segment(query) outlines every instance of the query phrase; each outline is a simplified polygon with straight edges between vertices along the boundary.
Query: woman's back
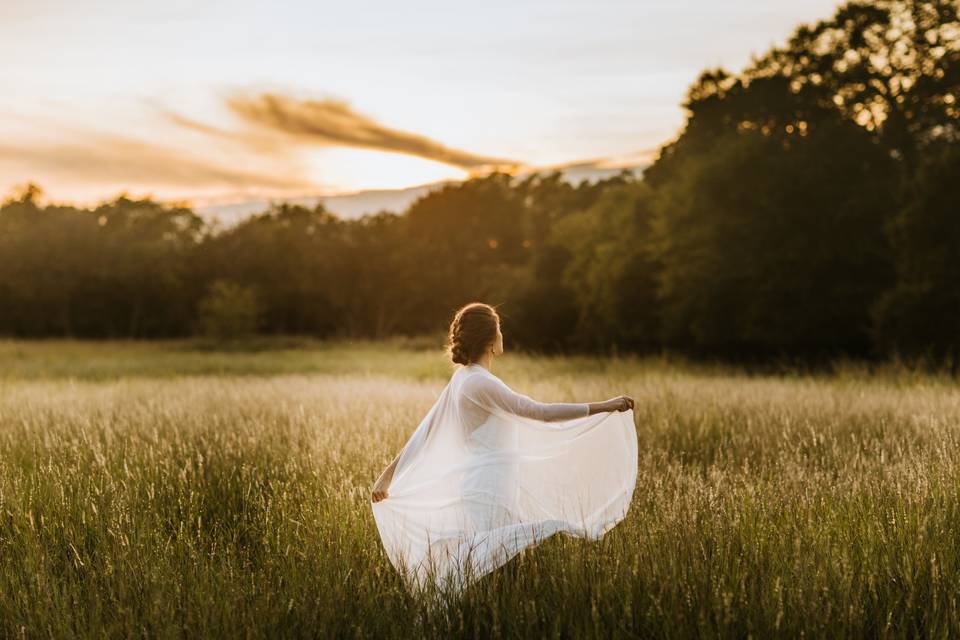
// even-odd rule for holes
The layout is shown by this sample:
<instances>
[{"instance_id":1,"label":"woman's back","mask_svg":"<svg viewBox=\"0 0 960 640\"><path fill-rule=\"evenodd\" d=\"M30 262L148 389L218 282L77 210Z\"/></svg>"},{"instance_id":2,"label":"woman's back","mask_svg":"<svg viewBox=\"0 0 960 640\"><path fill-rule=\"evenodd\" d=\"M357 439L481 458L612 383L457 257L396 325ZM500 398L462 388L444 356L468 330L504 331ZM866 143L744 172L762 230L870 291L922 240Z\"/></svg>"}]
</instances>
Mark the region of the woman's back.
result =
<instances>
[{"instance_id":1,"label":"woman's back","mask_svg":"<svg viewBox=\"0 0 960 640\"><path fill-rule=\"evenodd\" d=\"M436 402L411 437L400 456L388 498L371 505L390 560L407 576L414 588L431 582L461 587L504 563L518 552L557 532L594 539L621 520L628 508L636 479L636 437L632 411L590 414L587 403L542 403L515 392L482 365L457 367Z\"/></svg>"}]
</instances>

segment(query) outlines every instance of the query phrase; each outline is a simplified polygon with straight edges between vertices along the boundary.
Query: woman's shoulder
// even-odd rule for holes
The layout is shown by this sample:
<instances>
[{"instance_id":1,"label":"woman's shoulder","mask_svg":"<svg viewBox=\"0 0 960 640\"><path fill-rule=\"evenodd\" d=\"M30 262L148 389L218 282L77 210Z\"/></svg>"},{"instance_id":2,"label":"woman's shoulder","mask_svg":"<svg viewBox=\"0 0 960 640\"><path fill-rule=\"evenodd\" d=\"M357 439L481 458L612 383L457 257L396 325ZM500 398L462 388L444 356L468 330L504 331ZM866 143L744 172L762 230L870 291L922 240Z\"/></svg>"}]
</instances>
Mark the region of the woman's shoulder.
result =
<instances>
[{"instance_id":1,"label":"woman's shoulder","mask_svg":"<svg viewBox=\"0 0 960 640\"><path fill-rule=\"evenodd\" d=\"M463 376L461 384L461 388L468 392L473 391L481 391L501 388L506 386L502 380L492 372L481 366L466 366L461 374Z\"/></svg>"},{"instance_id":2,"label":"woman's shoulder","mask_svg":"<svg viewBox=\"0 0 960 640\"><path fill-rule=\"evenodd\" d=\"M478 376L486 378L500 379L487 368L479 365L459 365L459 370L462 371L462 375L469 377Z\"/></svg>"}]
</instances>

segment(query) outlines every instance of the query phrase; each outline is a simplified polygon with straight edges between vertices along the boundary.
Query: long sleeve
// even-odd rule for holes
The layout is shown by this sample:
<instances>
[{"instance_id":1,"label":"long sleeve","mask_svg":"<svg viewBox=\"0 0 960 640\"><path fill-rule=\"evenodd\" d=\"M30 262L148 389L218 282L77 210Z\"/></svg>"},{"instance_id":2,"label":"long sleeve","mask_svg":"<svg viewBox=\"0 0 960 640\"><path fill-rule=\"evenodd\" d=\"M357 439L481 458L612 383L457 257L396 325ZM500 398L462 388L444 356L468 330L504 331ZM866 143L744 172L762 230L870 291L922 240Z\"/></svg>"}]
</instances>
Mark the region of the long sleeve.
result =
<instances>
[{"instance_id":1,"label":"long sleeve","mask_svg":"<svg viewBox=\"0 0 960 640\"><path fill-rule=\"evenodd\" d=\"M589 405L585 403L565 403L561 402L549 403L539 402L526 395L515 392L501 380L491 374L474 375L465 383L464 392L469 399L489 411L495 408L512 414L545 422L567 420L589 416Z\"/></svg>"}]
</instances>

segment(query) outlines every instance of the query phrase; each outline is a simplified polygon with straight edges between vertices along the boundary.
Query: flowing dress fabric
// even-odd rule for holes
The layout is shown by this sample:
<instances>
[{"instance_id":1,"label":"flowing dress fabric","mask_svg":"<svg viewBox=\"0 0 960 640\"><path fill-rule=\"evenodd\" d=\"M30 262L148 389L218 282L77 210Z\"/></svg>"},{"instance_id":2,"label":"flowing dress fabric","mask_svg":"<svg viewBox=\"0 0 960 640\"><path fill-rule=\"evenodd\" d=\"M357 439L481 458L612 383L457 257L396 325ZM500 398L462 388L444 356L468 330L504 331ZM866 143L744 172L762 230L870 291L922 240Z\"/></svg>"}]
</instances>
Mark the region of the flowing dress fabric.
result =
<instances>
[{"instance_id":1,"label":"flowing dress fabric","mask_svg":"<svg viewBox=\"0 0 960 640\"><path fill-rule=\"evenodd\" d=\"M516 392L481 365L459 366L400 454L386 498L371 505L384 548L392 564L404 575L411 590L417 592L432 584L442 589L460 589L503 564L519 552L558 532L595 541L625 517L630 504L637 477L637 440L632 410L591 415L587 403L542 403Z\"/></svg>"}]
</instances>

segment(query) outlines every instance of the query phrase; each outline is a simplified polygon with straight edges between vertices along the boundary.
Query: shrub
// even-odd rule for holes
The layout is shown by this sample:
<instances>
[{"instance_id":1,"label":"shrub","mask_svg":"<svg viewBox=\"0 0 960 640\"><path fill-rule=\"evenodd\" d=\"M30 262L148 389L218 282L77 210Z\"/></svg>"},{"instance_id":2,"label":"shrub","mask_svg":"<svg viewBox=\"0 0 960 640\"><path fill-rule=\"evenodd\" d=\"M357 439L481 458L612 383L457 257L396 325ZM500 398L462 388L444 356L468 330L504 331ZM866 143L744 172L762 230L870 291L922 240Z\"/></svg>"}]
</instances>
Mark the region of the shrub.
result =
<instances>
[{"instance_id":1,"label":"shrub","mask_svg":"<svg viewBox=\"0 0 960 640\"><path fill-rule=\"evenodd\" d=\"M258 297L254 289L229 280L217 279L210 284L204 297L199 303L198 326L198 333L205 337L217 340L229 340L247 337L257 332L262 313Z\"/></svg>"}]
</instances>

